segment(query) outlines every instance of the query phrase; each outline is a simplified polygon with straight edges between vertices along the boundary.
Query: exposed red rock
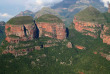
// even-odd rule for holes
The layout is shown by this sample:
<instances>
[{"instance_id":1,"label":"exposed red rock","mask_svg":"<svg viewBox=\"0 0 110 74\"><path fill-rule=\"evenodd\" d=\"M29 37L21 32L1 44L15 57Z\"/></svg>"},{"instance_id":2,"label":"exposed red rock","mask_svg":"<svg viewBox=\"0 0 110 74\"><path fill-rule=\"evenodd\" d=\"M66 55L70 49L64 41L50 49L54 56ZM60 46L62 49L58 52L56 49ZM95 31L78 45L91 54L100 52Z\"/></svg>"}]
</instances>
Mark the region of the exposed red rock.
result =
<instances>
[{"instance_id":1,"label":"exposed red rock","mask_svg":"<svg viewBox=\"0 0 110 74\"><path fill-rule=\"evenodd\" d=\"M79 74L85 74L83 72L79 72Z\"/></svg>"},{"instance_id":2,"label":"exposed red rock","mask_svg":"<svg viewBox=\"0 0 110 74\"><path fill-rule=\"evenodd\" d=\"M110 33L109 35L108 31L110 27L105 25L104 26L102 32L101 30L100 38L104 39L103 40L103 43L106 43L110 45Z\"/></svg>"},{"instance_id":3,"label":"exposed red rock","mask_svg":"<svg viewBox=\"0 0 110 74\"><path fill-rule=\"evenodd\" d=\"M39 46L35 46L36 51L37 50L40 50L42 48Z\"/></svg>"},{"instance_id":4,"label":"exposed red rock","mask_svg":"<svg viewBox=\"0 0 110 74\"><path fill-rule=\"evenodd\" d=\"M73 20L73 23L76 25L74 26L77 31L83 33L84 35L88 35L93 37L96 38L100 35L98 33L101 29L101 24L94 23L90 22L78 21L75 17Z\"/></svg>"},{"instance_id":5,"label":"exposed red rock","mask_svg":"<svg viewBox=\"0 0 110 74\"><path fill-rule=\"evenodd\" d=\"M51 23L39 22L41 23L36 23L38 27L39 31L39 36L41 37L42 36L46 36L52 38L61 39L62 40L66 38L66 29L64 24L62 23L58 24L60 23Z\"/></svg>"},{"instance_id":6,"label":"exposed red rock","mask_svg":"<svg viewBox=\"0 0 110 74\"><path fill-rule=\"evenodd\" d=\"M35 25L29 24L24 24L24 26L22 25L16 25L6 24L5 27L6 39L5 40L9 42L17 43L20 41L18 40L23 41L32 40L35 36L35 34L34 34L36 30L35 27ZM27 37L26 37L24 32L24 28L25 26L26 30ZM14 35L18 37L10 37L10 35Z\"/></svg>"},{"instance_id":7,"label":"exposed red rock","mask_svg":"<svg viewBox=\"0 0 110 74\"><path fill-rule=\"evenodd\" d=\"M99 54L97 52L93 52L95 54Z\"/></svg>"},{"instance_id":8,"label":"exposed red rock","mask_svg":"<svg viewBox=\"0 0 110 74\"><path fill-rule=\"evenodd\" d=\"M106 54L102 52L100 52L101 56L105 58L109 61L110 61L110 55Z\"/></svg>"},{"instance_id":9,"label":"exposed red rock","mask_svg":"<svg viewBox=\"0 0 110 74\"><path fill-rule=\"evenodd\" d=\"M76 48L82 50L86 49L86 47L78 45L75 45Z\"/></svg>"}]
</instances>

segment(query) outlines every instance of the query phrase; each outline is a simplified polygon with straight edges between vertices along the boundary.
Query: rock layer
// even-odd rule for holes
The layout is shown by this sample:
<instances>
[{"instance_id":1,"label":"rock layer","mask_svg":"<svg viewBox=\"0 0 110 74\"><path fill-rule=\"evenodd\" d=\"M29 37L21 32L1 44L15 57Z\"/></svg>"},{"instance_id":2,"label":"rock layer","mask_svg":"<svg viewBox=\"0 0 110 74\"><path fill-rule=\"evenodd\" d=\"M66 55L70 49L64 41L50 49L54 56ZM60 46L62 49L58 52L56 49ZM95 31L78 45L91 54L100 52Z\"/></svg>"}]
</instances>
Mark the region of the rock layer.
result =
<instances>
[{"instance_id":1,"label":"rock layer","mask_svg":"<svg viewBox=\"0 0 110 74\"><path fill-rule=\"evenodd\" d=\"M110 26L104 25L103 30L101 32L100 37L103 39L103 43L106 43L110 45L110 33L109 32Z\"/></svg>"},{"instance_id":2,"label":"rock layer","mask_svg":"<svg viewBox=\"0 0 110 74\"><path fill-rule=\"evenodd\" d=\"M9 42L13 42L17 43L20 39L21 41L32 40L35 36L36 35L35 32L36 32L35 25L29 24L20 25L16 25L6 24L5 26L6 40Z\"/></svg>"},{"instance_id":3,"label":"rock layer","mask_svg":"<svg viewBox=\"0 0 110 74\"><path fill-rule=\"evenodd\" d=\"M39 31L39 37L44 36L51 37L52 38L61 39L61 40L66 38L66 29L64 24L62 23L50 23L42 22L38 22L40 23L36 23L38 27Z\"/></svg>"},{"instance_id":4,"label":"rock layer","mask_svg":"<svg viewBox=\"0 0 110 74\"><path fill-rule=\"evenodd\" d=\"M88 35L93 37L96 38L99 36L99 32L101 31L101 26L102 28L101 24L94 23L92 22L88 22L80 21L76 20L76 17L73 21L73 23L76 25L74 26L77 31L83 33L84 35Z\"/></svg>"}]
</instances>

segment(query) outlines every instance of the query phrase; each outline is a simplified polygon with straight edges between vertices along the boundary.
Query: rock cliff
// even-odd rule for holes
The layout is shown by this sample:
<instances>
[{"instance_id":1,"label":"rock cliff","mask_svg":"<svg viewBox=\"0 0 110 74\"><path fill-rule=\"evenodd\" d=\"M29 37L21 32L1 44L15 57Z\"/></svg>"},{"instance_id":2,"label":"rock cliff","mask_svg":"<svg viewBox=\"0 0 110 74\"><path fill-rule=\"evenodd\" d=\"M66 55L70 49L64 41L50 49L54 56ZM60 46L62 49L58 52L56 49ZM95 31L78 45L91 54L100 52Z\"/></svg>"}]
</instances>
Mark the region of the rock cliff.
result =
<instances>
[{"instance_id":1,"label":"rock cliff","mask_svg":"<svg viewBox=\"0 0 110 74\"><path fill-rule=\"evenodd\" d=\"M103 25L91 22L77 21L79 20L74 19L73 22L75 24L74 28L79 32L83 33L84 35L88 35L93 37L96 38L100 35L99 33L101 30L101 26Z\"/></svg>"},{"instance_id":2,"label":"rock cliff","mask_svg":"<svg viewBox=\"0 0 110 74\"><path fill-rule=\"evenodd\" d=\"M74 26L76 30L84 34L84 35L88 35L93 37L96 38L99 36L100 36L100 32L102 28L103 24L102 26L102 21L104 23L105 22L104 17L98 10L91 6L88 7L77 14L75 16L73 20L73 23L76 25Z\"/></svg>"},{"instance_id":3,"label":"rock cliff","mask_svg":"<svg viewBox=\"0 0 110 74\"><path fill-rule=\"evenodd\" d=\"M61 39L61 40L66 38L66 29L64 23L57 17L53 15L47 14L46 14L42 16L37 19L36 22L37 25L39 30L39 34L40 38L42 36L47 36L52 38Z\"/></svg>"},{"instance_id":4,"label":"rock cliff","mask_svg":"<svg viewBox=\"0 0 110 74\"><path fill-rule=\"evenodd\" d=\"M102 32L101 30L100 38L104 39L103 40L103 43L106 43L110 45L110 35L109 31L110 33L109 29L110 31L110 26L104 25Z\"/></svg>"},{"instance_id":5,"label":"rock cliff","mask_svg":"<svg viewBox=\"0 0 110 74\"><path fill-rule=\"evenodd\" d=\"M36 33L35 35L36 31L36 29L34 23L33 22L33 18L29 16L23 16L19 17L16 17L9 20L5 26L6 40L9 42L16 43L20 41L18 40L22 41L31 40L35 37Z\"/></svg>"},{"instance_id":6,"label":"rock cliff","mask_svg":"<svg viewBox=\"0 0 110 74\"><path fill-rule=\"evenodd\" d=\"M105 22L102 30L101 31L100 37L103 39L103 43L106 43L110 45L110 13L103 13L104 17L105 15L106 22Z\"/></svg>"}]
</instances>

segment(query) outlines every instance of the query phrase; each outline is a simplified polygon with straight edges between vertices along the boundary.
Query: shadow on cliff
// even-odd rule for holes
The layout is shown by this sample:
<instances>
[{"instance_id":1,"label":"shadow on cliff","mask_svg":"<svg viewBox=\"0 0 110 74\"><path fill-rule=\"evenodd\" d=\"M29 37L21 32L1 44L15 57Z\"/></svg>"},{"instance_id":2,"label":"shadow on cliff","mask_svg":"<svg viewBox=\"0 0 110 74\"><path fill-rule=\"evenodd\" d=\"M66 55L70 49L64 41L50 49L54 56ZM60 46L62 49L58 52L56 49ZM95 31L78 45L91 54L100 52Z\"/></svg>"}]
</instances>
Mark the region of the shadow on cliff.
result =
<instances>
[{"instance_id":1,"label":"shadow on cliff","mask_svg":"<svg viewBox=\"0 0 110 74\"><path fill-rule=\"evenodd\" d=\"M69 30L66 26L66 37L69 37Z\"/></svg>"},{"instance_id":2,"label":"shadow on cliff","mask_svg":"<svg viewBox=\"0 0 110 74\"><path fill-rule=\"evenodd\" d=\"M34 33L34 38L39 38L39 30L35 21L34 19L35 29L36 29Z\"/></svg>"},{"instance_id":3,"label":"shadow on cliff","mask_svg":"<svg viewBox=\"0 0 110 74\"><path fill-rule=\"evenodd\" d=\"M23 25L24 33L26 37L27 35L27 30L25 26Z\"/></svg>"},{"instance_id":4,"label":"shadow on cliff","mask_svg":"<svg viewBox=\"0 0 110 74\"><path fill-rule=\"evenodd\" d=\"M3 35L3 33L0 29L0 33L2 33Z\"/></svg>"}]
</instances>

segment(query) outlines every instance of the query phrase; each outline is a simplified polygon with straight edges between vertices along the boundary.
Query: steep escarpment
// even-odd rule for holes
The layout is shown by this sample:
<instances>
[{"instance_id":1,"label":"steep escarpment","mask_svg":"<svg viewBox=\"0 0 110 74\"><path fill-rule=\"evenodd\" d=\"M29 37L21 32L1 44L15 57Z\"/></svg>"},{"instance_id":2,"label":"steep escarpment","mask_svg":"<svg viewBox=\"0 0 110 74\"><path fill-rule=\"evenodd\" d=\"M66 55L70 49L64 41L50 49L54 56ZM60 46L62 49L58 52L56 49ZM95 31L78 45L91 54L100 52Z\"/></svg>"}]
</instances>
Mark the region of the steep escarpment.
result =
<instances>
[{"instance_id":1,"label":"steep escarpment","mask_svg":"<svg viewBox=\"0 0 110 74\"><path fill-rule=\"evenodd\" d=\"M18 40L22 41L31 40L35 37L36 30L33 20L33 18L29 16L23 16L19 17L16 17L9 20L5 26L6 40L9 42L16 43L20 41Z\"/></svg>"},{"instance_id":2,"label":"steep escarpment","mask_svg":"<svg viewBox=\"0 0 110 74\"><path fill-rule=\"evenodd\" d=\"M106 20L106 22L103 28L103 30L101 30L101 32L100 36L103 40L103 43L106 43L110 45L110 13L103 13L104 16Z\"/></svg>"},{"instance_id":3,"label":"steep escarpment","mask_svg":"<svg viewBox=\"0 0 110 74\"><path fill-rule=\"evenodd\" d=\"M47 14L44 15L40 17L36 20L36 23L39 29L39 34L40 38L42 36L47 36L53 38L61 39L61 40L66 38L66 29L64 24L61 19L60 19L57 17L53 15Z\"/></svg>"},{"instance_id":4,"label":"steep escarpment","mask_svg":"<svg viewBox=\"0 0 110 74\"><path fill-rule=\"evenodd\" d=\"M74 26L76 30L84 34L84 35L88 35L93 37L96 38L100 35L99 32L101 31L103 24L105 21L104 17L98 10L91 6L88 7L77 14L75 16L73 20L73 23L76 25Z\"/></svg>"}]
</instances>

